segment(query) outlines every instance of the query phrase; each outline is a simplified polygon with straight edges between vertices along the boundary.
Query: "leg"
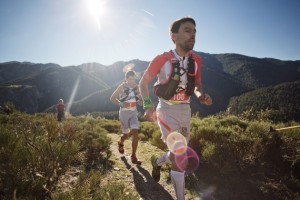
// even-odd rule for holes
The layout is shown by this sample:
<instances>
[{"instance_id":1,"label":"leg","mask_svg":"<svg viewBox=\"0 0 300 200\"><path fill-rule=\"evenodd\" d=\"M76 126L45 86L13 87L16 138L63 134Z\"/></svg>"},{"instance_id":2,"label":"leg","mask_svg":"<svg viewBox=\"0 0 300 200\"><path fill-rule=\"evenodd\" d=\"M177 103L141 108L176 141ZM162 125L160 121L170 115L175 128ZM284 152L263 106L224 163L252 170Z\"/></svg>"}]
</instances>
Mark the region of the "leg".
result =
<instances>
[{"instance_id":1,"label":"leg","mask_svg":"<svg viewBox=\"0 0 300 200\"><path fill-rule=\"evenodd\" d=\"M162 105L159 109L157 113L158 117L158 124L160 127L162 134L162 139L166 142L169 134L173 131L178 131L186 138L188 143L190 124L190 118L191 114L189 105L180 105L183 109L174 110L170 108L166 105ZM156 163L159 165L166 163L171 162L171 170L170 175L173 186L176 194L177 200L185 200L184 192L185 188L184 166L178 167L175 161L175 156L173 153L169 153L167 157L164 153L163 157L159 158ZM172 149L169 150L172 151Z\"/></svg>"},{"instance_id":2,"label":"leg","mask_svg":"<svg viewBox=\"0 0 300 200\"><path fill-rule=\"evenodd\" d=\"M122 135L119 142L118 143L119 152L122 154L124 154L124 141L129 138L130 134L130 131L128 121L128 116L126 112L122 110L120 110L119 113L119 117L121 124Z\"/></svg>"},{"instance_id":3,"label":"leg","mask_svg":"<svg viewBox=\"0 0 300 200\"><path fill-rule=\"evenodd\" d=\"M131 130L132 136L132 153L131 157L132 163L137 164L141 164L141 161L138 160L136 156L136 154L138 143L138 129L133 129Z\"/></svg>"},{"instance_id":4,"label":"leg","mask_svg":"<svg viewBox=\"0 0 300 200\"><path fill-rule=\"evenodd\" d=\"M132 155L136 155L136 151L138 146L138 129L133 129L131 130L132 138Z\"/></svg>"},{"instance_id":5,"label":"leg","mask_svg":"<svg viewBox=\"0 0 300 200\"><path fill-rule=\"evenodd\" d=\"M172 164L170 174L171 180L176 194L177 200L184 200L185 198L184 192L185 188L185 180L184 171L183 171L180 169L178 167L175 161L175 156L172 152L170 155L170 160L171 158Z\"/></svg>"},{"instance_id":6,"label":"leg","mask_svg":"<svg viewBox=\"0 0 300 200\"><path fill-rule=\"evenodd\" d=\"M151 163L153 168L152 171L152 176L153 178L157 183L160 179L160 170L163 164L171 164L170 157L169 159L170 152L168 152L164 153L161 157L158 157L154 155L151 158Z\"/></svg>"},{"instance_id":7,"label":"leg","mask_svg":"<svg viewBox=\"0 0 300 200\"><path fill-rule=\"evenodd\" d=\"M187 163L181 163L182 166L178 167L175 160L175 156L172 152L170 155L170 159L172 163L171 171L170 173L171 179L175 192L176 192L177 200L184 200L185 198L184 192L185 188L185 169L187 165ZM178 129L181 134L186 138L187 144L189 140L190 128L190 120L191 116L190 112L190 108L186 110L186 112L178 114L177 116L179 116L178 120L180 121L180 126Z\"/></svg>"},{"instance_id":8,"label":"leg","mask_svg":"<svg viewBox=\"0 0 300 200\"><path fill-rule=\"evenodd\" d=\"M57 117L58 121L60 122L62 118L62 116L60 112L58 112Z\"/></svg>"},{"instance_id":9,"label":"leg","mask_svg":"<svg viewBox=\"0 0 300 200\"><path fill-rule=\"evenodd\" d=\"M130 137L130 135L125 133L124 132L120 139L120 143L123 144L124 144L124 141Z\"/></svg>"},{"instance_id":10,"label":"leg","mask_svg":"<svg viewBox=\"0 0 300 200\"><path fill-rule=\"evenodd\" d=\"M124 142L129 136L128 135L130 134L126 134L122 133L124 134L122 135L119 142L118 143L118 147L119 153L124 154Z\"/></svg>"}]
</instances>

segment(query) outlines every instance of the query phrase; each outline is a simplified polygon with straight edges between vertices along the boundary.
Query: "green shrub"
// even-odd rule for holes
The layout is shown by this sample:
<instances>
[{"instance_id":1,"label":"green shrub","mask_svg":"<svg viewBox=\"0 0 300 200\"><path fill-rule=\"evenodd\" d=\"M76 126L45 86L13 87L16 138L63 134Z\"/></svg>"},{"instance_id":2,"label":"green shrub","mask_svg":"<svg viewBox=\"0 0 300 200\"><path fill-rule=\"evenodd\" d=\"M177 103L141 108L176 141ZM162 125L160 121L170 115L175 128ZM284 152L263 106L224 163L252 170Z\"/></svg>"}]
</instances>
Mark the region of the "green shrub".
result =
<instances>
[{"instance_id":1,"label":"green shrub","mask_svg":"<svg viewBox=\"0 0 300 200\"><path fill-rule=\"evenodd\" d=\"M161 134L160 130L155 130L153 134L152 133L152 138L150 140L152 145L156 146L157 147L162 150L167 151L168 148L167 147L166 142L165 144L161 138Z\"/></svg>"},{"instance_id":2,"label":"green shrub","mask_svg":"<svg viewBox=\"0 0 300 200\"><path fill-rule=\"evenodd\" d=\"M108 120L104 119L103 121L102 119L100 126L107 130L109 134L110 133L117 133L121 134L121 130L120 123L118 120Z\"/></svg>"},{"instance_id":3,"label":"green shrub","mask_svg":"<svg viewBox=\"0 0 300 200\"><path fill-rule=\"evenodd\" d=\"M111 140L107 135L107 131L106 130L102 128L98 128L98 130L94 132L90 131L88 131L85 133L83 133L83 140L81 144L83 150L86 150L86 165L87 169L94 168L102 168L103 165L107 164L106 161L110 158L111 154L110 148Z\"/></svg>"},{"instance_id":4,"label":"green shrub","mask_svg":"<svg viewBox=\"0 0 300 200\"><path fill-rule=\"evenodd\" d=\"M143 141L147 141L151 138L153 138L153 134L158 130L159 130L159 128L157 124L152 122L148 122L144 121L146 122L140 122L139 127L139 133L142 133L144 135L143 140Z\"/></svg>"},{"instance_id":5,"label":"green shrub","mask_svg":"<svg viewBox=\"0 0 300 200\"><path fill-rule=\"evenodd\" d=\"M69 118L62 123L58 123L54 114L44 114L28 115L15 112L9 115L0 114L0 199L12 199L14 193L17 199L43 199L47 198L56 199L138 199L125 184L117 182L112 183L103 181L105 174L112 164L109 160L111 153L109 148L111 143L108 133L120 133L120 126L119 121L106 119L89 115ZM298 125L297 122L282 123L274 124L269 121L254 117L250 120L244 117L239 117L231 115L220 115L204 118L192 117L191 124L190 146L198 153L203 164L213 166L221 173L236 172L248 172L262 174L264 178L273 173L282 180L294 185L295 189L299 189L300 177L298 172L300 167L300 140L299 129L292 129L285 131L270 131L270 127L277 128ZM166 144L162 142L159 128L156 123L146 122L140 122L139 138L143 141L149 141L154 145L163 150L167 150ZM81 172L76 186L72 190L63 192L56 191L58 181L66 172L73 163L78 167L85 166L88 171Z\"/></svg>"},{"instance_id":6,"label":"green shrub","mask_svg":"<svg viewBox=\"0 0 300 200\"><path fill-rule=\"evenodd\" d=\"M1 123L0 144L1 142L0 159L0 171L1 173L0 184L5 197L10 199L15 191L17 197L26 197L34 199L42 199L49 195L53 191L59 178L63 175L70 165L71 161L75 159L79 150L78 129L75 124L68 123L62 124L58 124L55 118L51 115L47 116L43 119L37 119L33 116L23 114L15 115L8 116L6 123Z\"/></svg>"}]
</instances>

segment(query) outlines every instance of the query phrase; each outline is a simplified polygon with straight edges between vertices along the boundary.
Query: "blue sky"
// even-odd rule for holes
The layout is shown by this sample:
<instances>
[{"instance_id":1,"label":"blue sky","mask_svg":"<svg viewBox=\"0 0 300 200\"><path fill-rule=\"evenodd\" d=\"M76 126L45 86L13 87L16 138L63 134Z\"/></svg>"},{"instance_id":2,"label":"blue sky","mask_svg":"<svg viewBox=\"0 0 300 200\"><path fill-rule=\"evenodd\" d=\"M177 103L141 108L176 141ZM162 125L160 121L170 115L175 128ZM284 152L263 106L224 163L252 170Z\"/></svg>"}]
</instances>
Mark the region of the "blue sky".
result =
<instances>
[{"instance_id":1,"label":"blue sky","mask_svg":"<svg viewBox=\"0 0 300 200\"><path fill-rule=\"evenodd\" d=\"M139 59L145 61L150 61L157 55L174 47L169 37L168 29L173 20L186 16L191 16L196 20L197 26L196 42L194 50L212 54L225 53L236 53L261 58L269 57L284 60L300 60L300 0L294 0L151 0L22 0L0 0L0 62L17 61L26 61L36 63L56 63L62 66L77 65L89 62L95 62L108 65L118 61L128 61L134 59Z\"/></svg>"}]
</instances>

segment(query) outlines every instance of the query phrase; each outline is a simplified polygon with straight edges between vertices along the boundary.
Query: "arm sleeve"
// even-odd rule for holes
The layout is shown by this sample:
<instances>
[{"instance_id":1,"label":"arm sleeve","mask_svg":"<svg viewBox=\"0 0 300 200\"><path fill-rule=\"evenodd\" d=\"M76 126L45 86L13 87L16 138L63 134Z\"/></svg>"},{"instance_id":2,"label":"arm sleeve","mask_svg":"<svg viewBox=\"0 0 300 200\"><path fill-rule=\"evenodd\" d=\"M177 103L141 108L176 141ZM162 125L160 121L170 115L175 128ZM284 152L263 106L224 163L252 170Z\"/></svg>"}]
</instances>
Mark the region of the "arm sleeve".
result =
<instances>
[{"instance_id":1,"label":"arm sleeve","mask_svg":"<svg viewBox=\"0 0 300 200\"><path fill-rule=\"evenodd\" d=\"M201 83L201 73L202 61L200 56L196 55L195 56L195 60L197 67L196 77L195 81L195 85L200 85Z\"/></svg>"},{"instance_id":2,"label":"arm sleeve","mask_svg":"<svg viewBox=\"0 0 300 200\"><path fill-rule=\"evenodd\" d=\"M154 58L149 64L143 76L145 83L149 84L160 71L161 69L164 65L168 59L167 58L164 53Z\"/></svg>"}]
</instances>

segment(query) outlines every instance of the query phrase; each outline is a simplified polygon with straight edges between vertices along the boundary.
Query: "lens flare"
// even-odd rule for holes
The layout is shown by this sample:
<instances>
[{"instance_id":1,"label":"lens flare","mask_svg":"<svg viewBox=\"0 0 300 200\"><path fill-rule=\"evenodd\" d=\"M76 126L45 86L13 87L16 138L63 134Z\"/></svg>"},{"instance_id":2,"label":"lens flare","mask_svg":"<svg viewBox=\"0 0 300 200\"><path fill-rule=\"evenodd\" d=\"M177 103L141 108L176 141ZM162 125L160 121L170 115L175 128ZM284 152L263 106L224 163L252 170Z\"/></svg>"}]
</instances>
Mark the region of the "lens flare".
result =
<instances>
[{"instance_id":1,"label":"lens flare","mask_svg":"<svg viewBox=\"0 0 300 200\"><path fill-rule=\"evenodd\" d=\"M175 155L175 160L177 167L181 170L186 172L187 173L191 173L195 172L198 168L199 166L200 160L196 152L190 147L188 147L185 152L186 153Z\"/></svg>"},{"instance_id":2,"label":"lens flare","mask_svg":"<svg viewBox=\"0 0 300 200\"><path fill-rule=\"evenodd\" d=\"M133 70L134 66L135 67L134 63L130 63L126 65L123 67L123 72L126 73L128 71Z\"/></svg>"},{"instance_id":3,"label":"lens flare","mask_svg":"<svg viewBox=\"0 0 300 200\"><path fill-rule=\"evenodd\" d=\"M186 139L183 135L178 132L174 131L176 132L172 132L167 136L166 143L168 147L168 148L172 153L176 155L180 155L185 153L187 148L187 143Z\"/></svg>"},{"instance_id":4,"label":"lens flare","mask_svg":"<svg viewBox=\"0 0 300 200\"><path fill-rule=\"evenodd\" d=\"M74 100L74 98L78 88L80 80L80 77L78 77L75 84L70 97L67 107L66 112L69 112L72 104Z\"/></svg>"}]
</instances>

